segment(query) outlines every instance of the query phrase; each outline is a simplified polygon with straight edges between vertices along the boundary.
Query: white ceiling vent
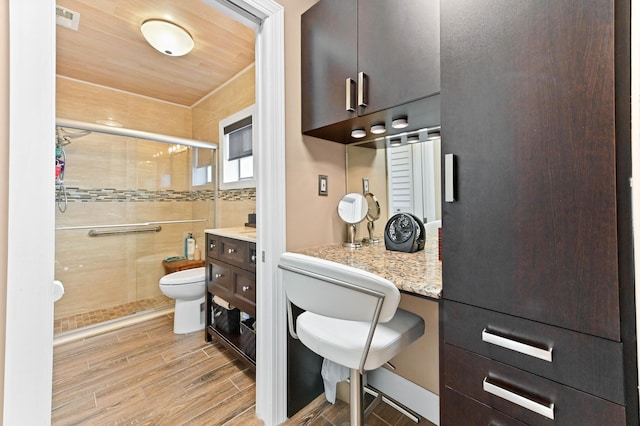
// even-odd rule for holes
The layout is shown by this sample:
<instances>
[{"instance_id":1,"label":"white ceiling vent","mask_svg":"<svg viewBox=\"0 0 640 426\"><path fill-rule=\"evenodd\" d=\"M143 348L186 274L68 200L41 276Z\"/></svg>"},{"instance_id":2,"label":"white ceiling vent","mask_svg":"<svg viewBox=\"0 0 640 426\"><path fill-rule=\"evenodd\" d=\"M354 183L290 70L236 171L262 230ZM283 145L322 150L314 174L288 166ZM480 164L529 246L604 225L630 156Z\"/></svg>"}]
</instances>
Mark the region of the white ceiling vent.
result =
<instances>
[{"instance_id":1,"label":"white ceiling vent","mask_svg":"<svg viewBox=\"0 0 640 426\"><path fill-rule=\"evenodd\" d=\"M79 26L80 14L77 12L58 6L56 6L56 24L73 30L77 31Z\"/></svg>"}]
</instances>

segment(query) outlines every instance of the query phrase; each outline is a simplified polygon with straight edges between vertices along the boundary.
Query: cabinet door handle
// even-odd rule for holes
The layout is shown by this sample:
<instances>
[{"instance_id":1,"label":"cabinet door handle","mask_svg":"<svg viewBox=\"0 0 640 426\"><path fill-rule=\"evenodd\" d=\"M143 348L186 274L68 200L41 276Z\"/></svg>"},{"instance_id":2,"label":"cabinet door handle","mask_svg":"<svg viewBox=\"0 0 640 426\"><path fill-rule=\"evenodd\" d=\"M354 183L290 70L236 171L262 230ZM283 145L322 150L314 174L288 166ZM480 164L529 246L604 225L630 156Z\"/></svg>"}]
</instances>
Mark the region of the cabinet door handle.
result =
<instances>
[{"instance_id":1,"label":"cabinet door handle","mask_svg":"<svg viewBox=\"0 0 640 426\"><path fill-rule=\"evenodd\" d=\"M368 76L363 72L358 72L358 106L362 107L366 107L368 104Z\"/></svg>"},{"instance_id":2,"label":"cabinet door handle","mask_svg":"<svg viewBox=\"0 0 640 426\"><path fill-rule=\"evenodd\" d=\"M250 290L251 287L249 286L243 286L242 289L243 292L248 292L246 291Z\"/></svg>"},{"instance_id":3,"label":"cabinet door handle","mask_svg":"<svg viewBox=\"0 0 640 426\"><path fill-rule=\"evenodd\" d=\"M444 164L445 168L445 190L444 201L451 203L456 201L454 188L455 168L454 154L445 154Z\"/></svg>"},{"instance_id":4,"label":"cabinet door handle","mask_svg":"<svg viewBox=\"0 0 640 426\"><path fill-rule=\"evenodd\" d=\"M355 106L354 102L355 96L355 81L350 78L346 78L346 111L355 112Z\"/></svg>"},{"instance_id":5,"label":"cabinet door handle","mask_svg":"<svg viewBox=\"0 0 640 426\"><path fill-rule=\"evenodd\" d=\"M211 243L210 245L210 249L213 249L217 246L215 244Z\"/></svg>"},{"instance_id":6,"label":"cabinet door handle","mask_svg":"<svg viewBox=\"0 0 640 426\"><path fill-rule=\"evenodd\" d=\"M224 276L222 275L224 274L216 273L215 275L216 280L217 279L218 279Z\"/></svg>"},{"instance_id":7,"label":"cabinet door handle","mask_svg":"<svg viewBox=\"0 0 640 426\"><path fill-rule=\"evenodd\" d=\"M231 254L235 252L236 252L236 250L232 248L229 248L228 251L229 254Z\"/></svg>"},{"instance_id":8,"label":"cabinet door handle","mask_svg":"<svg viewBox=\"0 0 640 426\"><path fill-rule=\"evenodd\" d=\"M251 257L251 262L254 263L256 262L257 257L254 253Z\"/></svg>"},{"instance_id":9,"label":"cabinet door handle","mask_svg":"<svg viewBox=\"0 0 640 426\"><path fill-rule=\"evenodd\" d=\"M490 382L486 376L483 381L483 390L493 395L506 400L527 409L552 420L554 419L554 404L550 403L547 405L537 402L494 384Z\"/></svg>"},{"instance_id":10,"label":"cabinet door handle","mask_svg":"<svg viewBox=\"0 0 640 426\"><path fill-rule=\"evenodd\" d=\"M491 332L485 328L482 332L482 341L489 343L508 349L546 361L552 362L552 354L553 348L543 348L537 347L508 338L499 335Z\"/></svg>"}]
</instances>

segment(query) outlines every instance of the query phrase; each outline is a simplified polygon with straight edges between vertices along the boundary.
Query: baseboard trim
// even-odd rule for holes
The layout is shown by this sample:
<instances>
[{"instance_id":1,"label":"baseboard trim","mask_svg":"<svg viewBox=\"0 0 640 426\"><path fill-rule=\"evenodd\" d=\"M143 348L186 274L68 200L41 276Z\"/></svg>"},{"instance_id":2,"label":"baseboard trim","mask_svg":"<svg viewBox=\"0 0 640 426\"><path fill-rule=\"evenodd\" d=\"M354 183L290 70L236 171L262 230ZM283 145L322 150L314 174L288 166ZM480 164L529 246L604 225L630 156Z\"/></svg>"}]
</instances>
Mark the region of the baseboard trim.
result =
<instances>
[{"instance_id":1,"label":"baseboard trim","mask_svg":"<svg viewBox=\"0 0 640 426\"><path fill-rule=\"evenodd\" d=\"M399 375L392 372L384 368L381 368L367 373L367 383L380 391L399 403L405 406L434 424L439 426L439 396L421 387Z\"/></svg>"}]
</instances>

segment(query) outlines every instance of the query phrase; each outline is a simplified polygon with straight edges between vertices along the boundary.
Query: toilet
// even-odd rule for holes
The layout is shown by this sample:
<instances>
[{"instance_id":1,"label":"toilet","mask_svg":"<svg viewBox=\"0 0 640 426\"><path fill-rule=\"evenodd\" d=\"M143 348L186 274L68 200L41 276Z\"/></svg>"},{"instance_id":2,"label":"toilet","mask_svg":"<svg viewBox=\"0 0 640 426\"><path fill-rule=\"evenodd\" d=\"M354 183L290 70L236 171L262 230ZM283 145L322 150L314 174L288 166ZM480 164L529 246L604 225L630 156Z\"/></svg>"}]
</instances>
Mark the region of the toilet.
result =
<instances>
[{"instance_id":1,"label":"toilet","mask_svg":"<svg viewBox=\"0 0 640 426\"><path fill-rule=\"evenodd\" d=\"M171 273L162 277L159 282L160 289L165 296L175 299L174 324L174 333L179 334L185 334L204 329L205 279L205 267L200 267Z\"/></svg>"}]
</instances>

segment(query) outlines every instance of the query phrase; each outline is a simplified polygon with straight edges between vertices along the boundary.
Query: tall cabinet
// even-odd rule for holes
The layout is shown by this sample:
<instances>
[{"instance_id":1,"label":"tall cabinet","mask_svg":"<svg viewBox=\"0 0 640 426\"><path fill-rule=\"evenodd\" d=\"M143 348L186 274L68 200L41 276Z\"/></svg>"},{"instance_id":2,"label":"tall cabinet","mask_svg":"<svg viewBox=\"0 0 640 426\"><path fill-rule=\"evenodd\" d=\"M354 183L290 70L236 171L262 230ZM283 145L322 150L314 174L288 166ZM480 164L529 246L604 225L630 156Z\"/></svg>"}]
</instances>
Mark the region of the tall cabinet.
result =
<instances>
[{"instance_id":1,"label":"tall cabinet","mask_svg":"<svg viewBox=\"0 0 640 426\"><path fill-rule=\"evenodd\" d=\"M471 424L508 424L609 425L638 424L637 364L632 250L631 203L629 2L614 0L523 0L449 0L441 2L441 52L442 154L454 154L446 161L450 203L443 203L443 276L441 410L442 425Z\"/></svg>"}]
</instances>

